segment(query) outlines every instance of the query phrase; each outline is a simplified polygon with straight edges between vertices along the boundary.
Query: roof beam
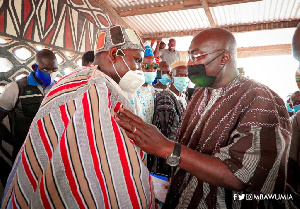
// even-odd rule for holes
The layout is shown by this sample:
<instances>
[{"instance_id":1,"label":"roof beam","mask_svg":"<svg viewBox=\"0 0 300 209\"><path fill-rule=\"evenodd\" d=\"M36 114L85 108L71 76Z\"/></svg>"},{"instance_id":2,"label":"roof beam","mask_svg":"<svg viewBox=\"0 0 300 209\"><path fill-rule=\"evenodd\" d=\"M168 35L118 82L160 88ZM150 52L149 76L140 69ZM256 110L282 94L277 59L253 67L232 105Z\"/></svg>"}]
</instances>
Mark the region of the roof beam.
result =
<instances>
[{"instance_id":1,"label":"roof beam","mask_svg":"<svg viewBox=\"0 0 300 209\"><path fill-rule=\"evenodd\" d=\"M171 5L158 5L148 4L140 5L140 8L131 9L125 8L115 8L118 12L119 17L133 16L138 15L151 14L165 12L183 10L188 9L203 8L203 0L183 0L182 2L173 4ZM226 5L235 4L245 3L249 2L262 1L260 0L206 0L208 7L222 6Z\"/></svg>"},{"instance_id":2,"label":"roof beam","mask_svg":"<svg viewBox=\"0 0 300 209\"><path fill-rule=\"evenodd\" d=\"M134 28L131 26L129 26L129 23L128 23L121 18L118 14L107 1L108 0L97 0L100 7L100 8L104 9L112 20L121 25L122 25L127 28L131 28L135 30L138 34L140 37L141 35L140 31L135 28Z\"/></svg>"},{"instance_id":3,"label":"roof beam","mask_svg":"<svg viewBox=\"0 0 300 209\"><path fill-rule=\"evenodd\" d=\"M252 24L237 25L231 26L220 26L220 27L228 30L234 33L245 32L253 31L266 30L278 29L285 28L290 28L297 27L299 20L293 20L289 21L269 22L264 23ZM165 32L161 33L143 34L142 37L145 40L163 38L179 37L188 36L193 36L200 32L204 30L205 29L200 29L202 30L189 30L185 31Z\"/></svg>"},{"instance_id":4,"label":"roof beam","mask_svg":"<svg viewBox=\"0 0 300 209\"><path fill-rule=\"evenodd\" d=\"M292 52L292 48L291 44L282 44L278 45L260 46L248 47L244 47L238 48L237 58L243 58L257 56L261 56L280 55L285 55L289 54L289 56Z\"/></svg>"},{"instance_id":5,"label":"roof beam","mask_svg":"<svg viewBox=\"0 0 300 209\"><path fill-rule=\"evenodd\" d=\"M246 47L242 47L238 48L238 50L237 57L240 58L253 57L258 56L262 56L281 55L289 55L292 53L292 49L291 44L282 44L278 45L260 46ZM182 56L188 56L188 52L186 51L182 51L180 52Z\"/></svg>"},{"instance_id":6,"label":"roof beam","mask_svg":"<svg viewBox=\"0 0 300 209\"><path fill-rule=\"evenodd\" d=\"M204 9L209 22L211 26L212 27L216 27L216 25L213 18L209 8L209 6L207 2L207 0L201 0L203 8Z\"/></svg>"}]
</instances>

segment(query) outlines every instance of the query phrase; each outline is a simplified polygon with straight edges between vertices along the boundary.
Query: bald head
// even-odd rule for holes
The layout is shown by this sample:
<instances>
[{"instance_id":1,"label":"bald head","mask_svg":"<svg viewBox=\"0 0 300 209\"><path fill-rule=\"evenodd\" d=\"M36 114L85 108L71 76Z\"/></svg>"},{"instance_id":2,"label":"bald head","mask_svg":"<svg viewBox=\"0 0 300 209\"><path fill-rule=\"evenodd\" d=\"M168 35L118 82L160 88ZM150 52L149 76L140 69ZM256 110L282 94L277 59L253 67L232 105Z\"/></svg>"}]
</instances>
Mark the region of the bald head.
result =
<instances>
[{"instance_id":1,"label":"bald head","mask_svg":"<svg viewBox=\"0 0 300 209\"><path fill-rule=\"evenodd\" d=\"M195 85L207 87L217 88L225 86L233 80L234 80L239 73L236 68L237 56L237 46L236 41L232 33L224 29L220 28L210 28L212 29L207 29L197 34L193 39L189 48L189 52L190 58L188 64L190 66L195 66L190 68L189 76L194 78L193 80L198 83ZM205 71L205 75L198 75L201 69L200 65L204 65ZM204 79L198 82L197 77ZM198 72L195 68L199 68ZM202 70L200 74L203 74Z\"/></svg>"},{"instance_id":2,"label":"bald head","mask_svg":"<svg viewBox=\"0 0 300 209\"><path fill-rule=\"evenodd\" d=\"M292 41L292 46L293 56L294 56L296 60L300 62L300 23L299 23L294 34Z\"/></svg>"},{"instance_id":3,"label":"bald head","mask_svg":"<svg viewBox=\"0 0 300 209\"><path fill-rule=\"evenodd\" d=\"M192 43L196 44L201 43L204 47L208 47L212 50L211 51L220 49L224 49L231 54L231 56L235 55L236 57L237 51L237 44L235 38L232 33L224 29L220 28L212 28L203 31L199 33L193 38Z\"/></svg>"}]
</instances>

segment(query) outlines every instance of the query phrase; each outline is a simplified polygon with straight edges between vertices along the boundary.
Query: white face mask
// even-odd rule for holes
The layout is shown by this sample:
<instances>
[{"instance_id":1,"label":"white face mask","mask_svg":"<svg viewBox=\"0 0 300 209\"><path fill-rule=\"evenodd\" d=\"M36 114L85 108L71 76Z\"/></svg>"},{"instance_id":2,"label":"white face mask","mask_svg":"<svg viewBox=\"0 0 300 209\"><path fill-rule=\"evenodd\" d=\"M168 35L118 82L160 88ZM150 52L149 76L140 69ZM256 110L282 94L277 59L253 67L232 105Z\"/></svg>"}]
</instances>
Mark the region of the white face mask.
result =
<instances>
[{"instance_id":1,"label":"white face mask","mask_svg":"<svg viewBox=\"0 0 300 209\"><path fill-rule=\"evenodd\" d=\"M54 72L53 72L50 74L51 80L50 84L52 84L54 81L58 73L58 71Z\"/></svg>"},{"instance_id":2,"label":"white face mask","mask_svg":"<svg viewBox=\"0 0 300 209\"><path fill-rule=\"evenodd\" d=\"M134 93L145 83L145 79L143 71L139 70L134 70L136 71L129 70L121 79L119 83L120 88L126 92L133 94Z\"/></svg>"},{"instance_id":3,"label":"white face mask","mask_svg":"<svg viewBox=\"0 0 300 209\"><path fill-rule=\"evenodd\" d=\"M119 77L120 79L119 85L123 91L133 94L145 83L145 79L143 71L139 70L134 70L136 71L131 70L125 61L123 57L121 57L126 65L128 69L128 72L121 78L118 73L113 62L112 64L115 71Z\"/></svg>"}]
</instances>

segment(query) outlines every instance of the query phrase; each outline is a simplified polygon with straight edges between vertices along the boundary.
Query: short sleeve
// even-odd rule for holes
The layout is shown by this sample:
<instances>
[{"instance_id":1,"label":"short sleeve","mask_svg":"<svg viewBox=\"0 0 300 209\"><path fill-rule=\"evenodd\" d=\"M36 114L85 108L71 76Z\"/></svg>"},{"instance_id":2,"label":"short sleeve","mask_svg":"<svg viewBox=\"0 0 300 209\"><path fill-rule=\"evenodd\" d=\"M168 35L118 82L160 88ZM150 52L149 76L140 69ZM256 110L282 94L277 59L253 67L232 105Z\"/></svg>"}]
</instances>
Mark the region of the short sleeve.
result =
<instances>
[{"instance_id":1,"label":"short sleeve","mask_svg":"<svg viewBox=\"0 0 300 209\"><path fill-rule=\"evenodd\" d=\"M162 50L159 50L159 56L162 56L163 53Z\"/></svg>"},{"instance_id":2,"label":"short sleeve","mask_svg":"<svg viewBox=\"0 0 300 209\"><path fill-rule=\"evenodd\" d=\"M14 108L17 101L18 100L19 90L18 86L16 82L8 83L6 87L0 96L0 109L4 111L10 111Z\"/></svg>"}]
</instances>

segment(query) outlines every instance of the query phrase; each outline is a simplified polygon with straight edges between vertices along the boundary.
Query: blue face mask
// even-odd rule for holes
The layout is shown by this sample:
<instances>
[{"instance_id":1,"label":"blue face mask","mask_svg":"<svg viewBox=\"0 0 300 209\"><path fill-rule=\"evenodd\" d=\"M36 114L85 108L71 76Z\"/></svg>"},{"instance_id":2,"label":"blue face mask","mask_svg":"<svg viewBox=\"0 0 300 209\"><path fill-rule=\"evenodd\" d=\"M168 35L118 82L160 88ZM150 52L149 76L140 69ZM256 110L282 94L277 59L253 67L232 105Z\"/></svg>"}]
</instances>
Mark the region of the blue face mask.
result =
<instances>
[{"instance_id":1,"label":"blue face mask","mask_svg":"<svg viewBox=\"0 0 300 209\"><path fill-rule=\"evenodd\" d=\"M294 112L293 107L292 109L288 103L286 103L286 107L288 112Z\"/></svg>"},{"instance_id":2,"label":"blue face mask","mask_svg":"<svg viewBox=\"0 0 300 209\"><path fill-rule=\"evenodd\" d=\"M154 72L144 72L145 79L145 83L149 84L154 82L155 78L156 78L157 72L156 71Z\"/></svg>"},{"instance_id":3,"label":"blue face mask","mask_svg":"<svg viewBox=\"0 0 300 209\"><path fill-rule=\"evenodd\" d=\"M168 85L171 81L171 77L167 74L163 74L161 79L157 79L164 85Z\"/></svg>"},{"instance_id":4,"label":"blue face mask","mask_svg":"<svg viewBox=\"0 0 300 209\"><path fill-rule=\"evenodd\" d=\"M299 111L300 109L300 105L297 105L293 106L293 108L295 113Z\"/></svg>"},{"instance_id":5,"label":"blue face mask","mask_svg":"<svg viewBox=\"0 0 300 209\"><path fill-rule=\"evenodd\" d=\"M189 78L187 77L174 77L174 83L173 83L176 89L181 92L185 90L186 90L187 87L189 82Z\"/></svg>"},{"instance_id":6,"label":"blue face mask","mask_svg":"<svg viewBox=\"0 0 300 209\"><path fill-rule=\"evenodd\" d=\"M38 69L38 65L36 64L35 63L36 71L35 73L37 77L45 86L48 86L53 83L55 78L58 73L59 72L52 72L51 74L44 72L43 72Z\"/></svg>"}]
</instances>

